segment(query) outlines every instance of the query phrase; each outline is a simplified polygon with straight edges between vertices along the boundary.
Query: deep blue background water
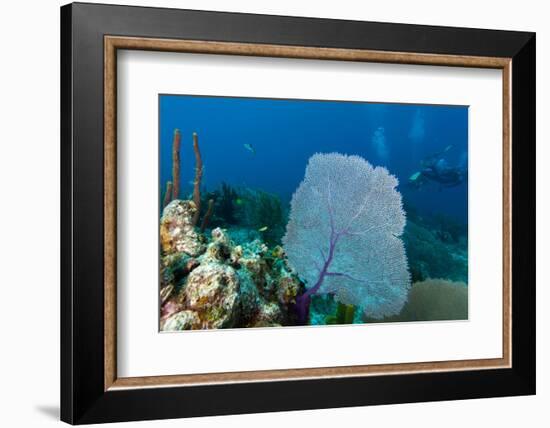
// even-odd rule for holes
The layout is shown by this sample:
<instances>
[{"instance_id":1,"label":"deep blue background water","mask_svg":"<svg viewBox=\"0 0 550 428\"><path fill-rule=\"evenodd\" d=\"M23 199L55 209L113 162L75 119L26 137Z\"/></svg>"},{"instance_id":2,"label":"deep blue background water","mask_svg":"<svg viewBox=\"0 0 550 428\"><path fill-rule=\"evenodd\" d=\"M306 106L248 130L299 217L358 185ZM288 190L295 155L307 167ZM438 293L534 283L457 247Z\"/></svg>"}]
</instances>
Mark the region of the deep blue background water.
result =
<instances>
[{"instance_id":1,"label":"deep blue background water","mask_svg":"<svg viewBox=\"0 0 550 428\"><path fill-rule=\"evenodd\" d=\"M224 181L234 186L247 186L278 194L283 201L288 201L304 176L305 167L310 156L317 152L335 152L360 155L374 165L383 165L400 180L399 188L406 202L413 204L421 213L442 213L450 215L467 224L467 182L453 188L441 188L437 185L427 186L419 191L407 186L408 177L419 169L423 158L452 145L445 158L451 166L467 161L468 137L468 109L464 106L446 106L295 100L159 95L160 178L161 196L167 180L171 180L171 151L174 128L181 130L181 198L191 192L195 166L192 145L192 133L197 131L204 165L203 186L208 190L214 190ZM252 154L243 144L250 144L256 153Z\"/></svg>"}]
</instances>

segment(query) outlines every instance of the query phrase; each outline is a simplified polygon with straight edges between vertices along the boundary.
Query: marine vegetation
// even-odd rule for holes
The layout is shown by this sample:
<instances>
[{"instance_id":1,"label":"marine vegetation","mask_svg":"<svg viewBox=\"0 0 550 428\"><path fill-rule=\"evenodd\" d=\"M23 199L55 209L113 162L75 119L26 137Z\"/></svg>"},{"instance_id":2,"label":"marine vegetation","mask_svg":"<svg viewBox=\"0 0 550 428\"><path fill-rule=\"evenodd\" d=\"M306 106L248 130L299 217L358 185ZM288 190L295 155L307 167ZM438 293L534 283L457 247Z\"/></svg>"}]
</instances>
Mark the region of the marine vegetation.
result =
<instances>
[{"instance_id":1,"label":"marine vegetation","mask_svg":"<svg viewBox=\"0 0 550 428\"><path fill-rule=\"evenodd\" d=\"M238 199L238 195L234 188L227 183L223 182L221 186L221 190L218 192L220 196L217 200L218 209L217 210L222 218L224 219L227 224L235 224L237 223L235 215L235 206Z\"/></svg>"},{"instance_id":2,"label":"marine vegetation","mask_svg":"<svg viewBox=\"0 0 550 428\"><path fill-rule=\"evenodd\" d=\"M296 299L299 322L307 323L311 296L318 293L332 293L339 302L346 304L360 305L366 315L378 318L398 313L405 302L410 284L410 277L404 245L401 237L406 221L400 194L396 189L398 182L383 166L374 168L361 157L333 153L313 155L309 160L304 178L292 198L287 232L283 239L283 245L290 265L305 282L307 291Z\"/></svg>"},{"instance_id":3,"label":"marine vegetation","mask_svg":"<svg viewBox=\"0 0 550 428\"><path fill-rule=\"evenodd\" d=\"M248 188L242 188L237 190L239 204L237 205L236 209L239 225L255 229L261 232L263 239L268 243L272 245L276 245L281 243L281 239L284 233L284 227L285 218L279 196L264 191Z\"/></svg>"},{"instance_id":4,"label":"marine vegetation","mask_svg":"<svg viewBox=\"0 0 550 428\"><path fill-rule=\"evenodd\" d=\"M408 219L403 236L413 282L420 281L430 278L447 278L456 281L467 282L468 276L467 253L467 241L461 239L461 235L457 235L458 242L454 242L454 239L445 239L441 238L447 233L445 228L435 227L425 223L433 223L431 219L421 221L417 217L416 221Z\"/></svg>"},{"instance_id":5,"label":"marine vegetation","mask_svg":"<svg viewBox=\"0 0 550 428\"><path fill-rule=\"evenodd\" d=\"M467 226L459 222L450 216L442 213L438 213L431 217L431 224L438 237L443 241L457 244L460 243L461 238L467 238Z\"/></svg>"},{"instance_id":6,"label":"marine vegetation","mask_svg":"<svg viewBox=\"0 0 550 428\"><path fill-rule=\"evenodd\" d=\"M225 230L218 228L212 230L209 238L197 232L197 228L191 226L196 207L193 201L174 200L165 208L161 221L161 267L160 271L161 317L160 327L162 331L211 328L262 327L273 326L296 325L294 306L298 295L303 293L303 284L288 266L281 251L271 251L261 240L254 240L243 245L237 245Z\"/></svg>"},{"instance_id":7,"label":"marine vegetation","mask_svg":"<svg viewBox=\"0 0 550 428\"><path fill-rule=\"evenodd\" d=\"M207 223L213 228L218 227L232 228L237 227L256 230L261 238L270 245L279 245L285 232L286 214L283 210L281 201L278 195L247 187L233 187L223 182L219 189L206 193L203 199L203 205L208 201L209 206L212 205L211 213Z\"/></svg>"}]
</instances>

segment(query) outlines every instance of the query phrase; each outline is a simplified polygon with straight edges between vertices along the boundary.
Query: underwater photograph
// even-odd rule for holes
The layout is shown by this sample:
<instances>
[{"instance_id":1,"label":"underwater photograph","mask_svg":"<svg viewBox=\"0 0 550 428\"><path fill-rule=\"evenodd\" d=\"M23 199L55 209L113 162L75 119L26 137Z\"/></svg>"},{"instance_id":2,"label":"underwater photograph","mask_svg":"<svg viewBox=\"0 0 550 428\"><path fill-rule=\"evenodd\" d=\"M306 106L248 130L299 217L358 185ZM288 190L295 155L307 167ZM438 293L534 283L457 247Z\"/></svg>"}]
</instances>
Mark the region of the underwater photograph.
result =
<instances>
[{"instance_id":1,"label":"underwater photograph","mask_svg":"<svg viewBox=\"0 0 550 428\"><path fill-rule=\"evenodd\" d=\"M311 326L454 320L468 320L468 106L289 99L279 99L160 94L159 101L159 325L161 331L266 327Z\"/></svg>"}]
</instances>

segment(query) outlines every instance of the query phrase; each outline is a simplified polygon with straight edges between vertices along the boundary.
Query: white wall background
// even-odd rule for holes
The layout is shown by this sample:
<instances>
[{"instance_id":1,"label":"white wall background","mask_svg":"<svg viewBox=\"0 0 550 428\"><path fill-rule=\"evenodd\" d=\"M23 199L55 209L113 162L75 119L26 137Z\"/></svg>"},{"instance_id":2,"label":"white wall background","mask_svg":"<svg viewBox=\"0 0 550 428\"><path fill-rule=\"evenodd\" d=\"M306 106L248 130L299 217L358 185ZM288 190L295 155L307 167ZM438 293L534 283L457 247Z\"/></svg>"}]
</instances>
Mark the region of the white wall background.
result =
<instances>
[{"instance_id":1,"label":"white wall background","mask_svg":"<svg viewBox=\"0 0 550 428\"><path fill-rule=\"evenodd\" d=\"M41 427L58 425L59 387L59 62L59 7L63 2L56 0L30 0L18 2L11 0L0 5L1 58L0 73L0 181L2 202L0 213L0 425L8 427ZM539 0L510 1L506 0L465 0L449 3L438 0L394 0L371 2L352 0L326 1L266 0L261 2L241 0L169 0L121 1L128 4L379 21L537 31L537 95L538 187L537 191L538 271L537 337L538 343L538 396L343 409L146 422L140 426L176 427L272 427L357 425L361 426L462 428L471 426L530 427L548 426L550 418L546 408L550 401L550 316L546 306L550 294L545 286L550 279L548 240L550 236L550 202L545 184L550 184L550 158L548 117L550 112L549 74L550 30L545 3ZM135 423L124 426L139 426Z\"/></svg>"}]
</instances>

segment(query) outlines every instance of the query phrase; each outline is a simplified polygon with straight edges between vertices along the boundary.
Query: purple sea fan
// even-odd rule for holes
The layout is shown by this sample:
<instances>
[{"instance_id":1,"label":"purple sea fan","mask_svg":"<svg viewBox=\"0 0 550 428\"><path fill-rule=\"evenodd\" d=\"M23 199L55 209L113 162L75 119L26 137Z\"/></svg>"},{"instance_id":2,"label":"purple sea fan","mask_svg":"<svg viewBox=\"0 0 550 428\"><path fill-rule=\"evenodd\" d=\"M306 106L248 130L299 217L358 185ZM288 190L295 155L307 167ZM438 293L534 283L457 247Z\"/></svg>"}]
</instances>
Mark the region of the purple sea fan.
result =
<instances>
[{"instance_id":1,"label":"purple sea fan","mask_svg":"<svg viewBox=\"0 0 550 428\"><path fill-rule=\"evenodd\" d=\"M360 305L368 317L379 318L398 313L405 302L410 285L410 277L404 245L401 239L406 220L400 193L396 189L399 180L382 167L374 167L362 157L332 153L313 155L309 160L303 180L293 195L287 228L283 243L289 264L305 282L307 290L297 301L297 310L302 322L306 322L311 294L320 293L333 293L338 301L348 304Z\"/></svg>"}]
</instances>

